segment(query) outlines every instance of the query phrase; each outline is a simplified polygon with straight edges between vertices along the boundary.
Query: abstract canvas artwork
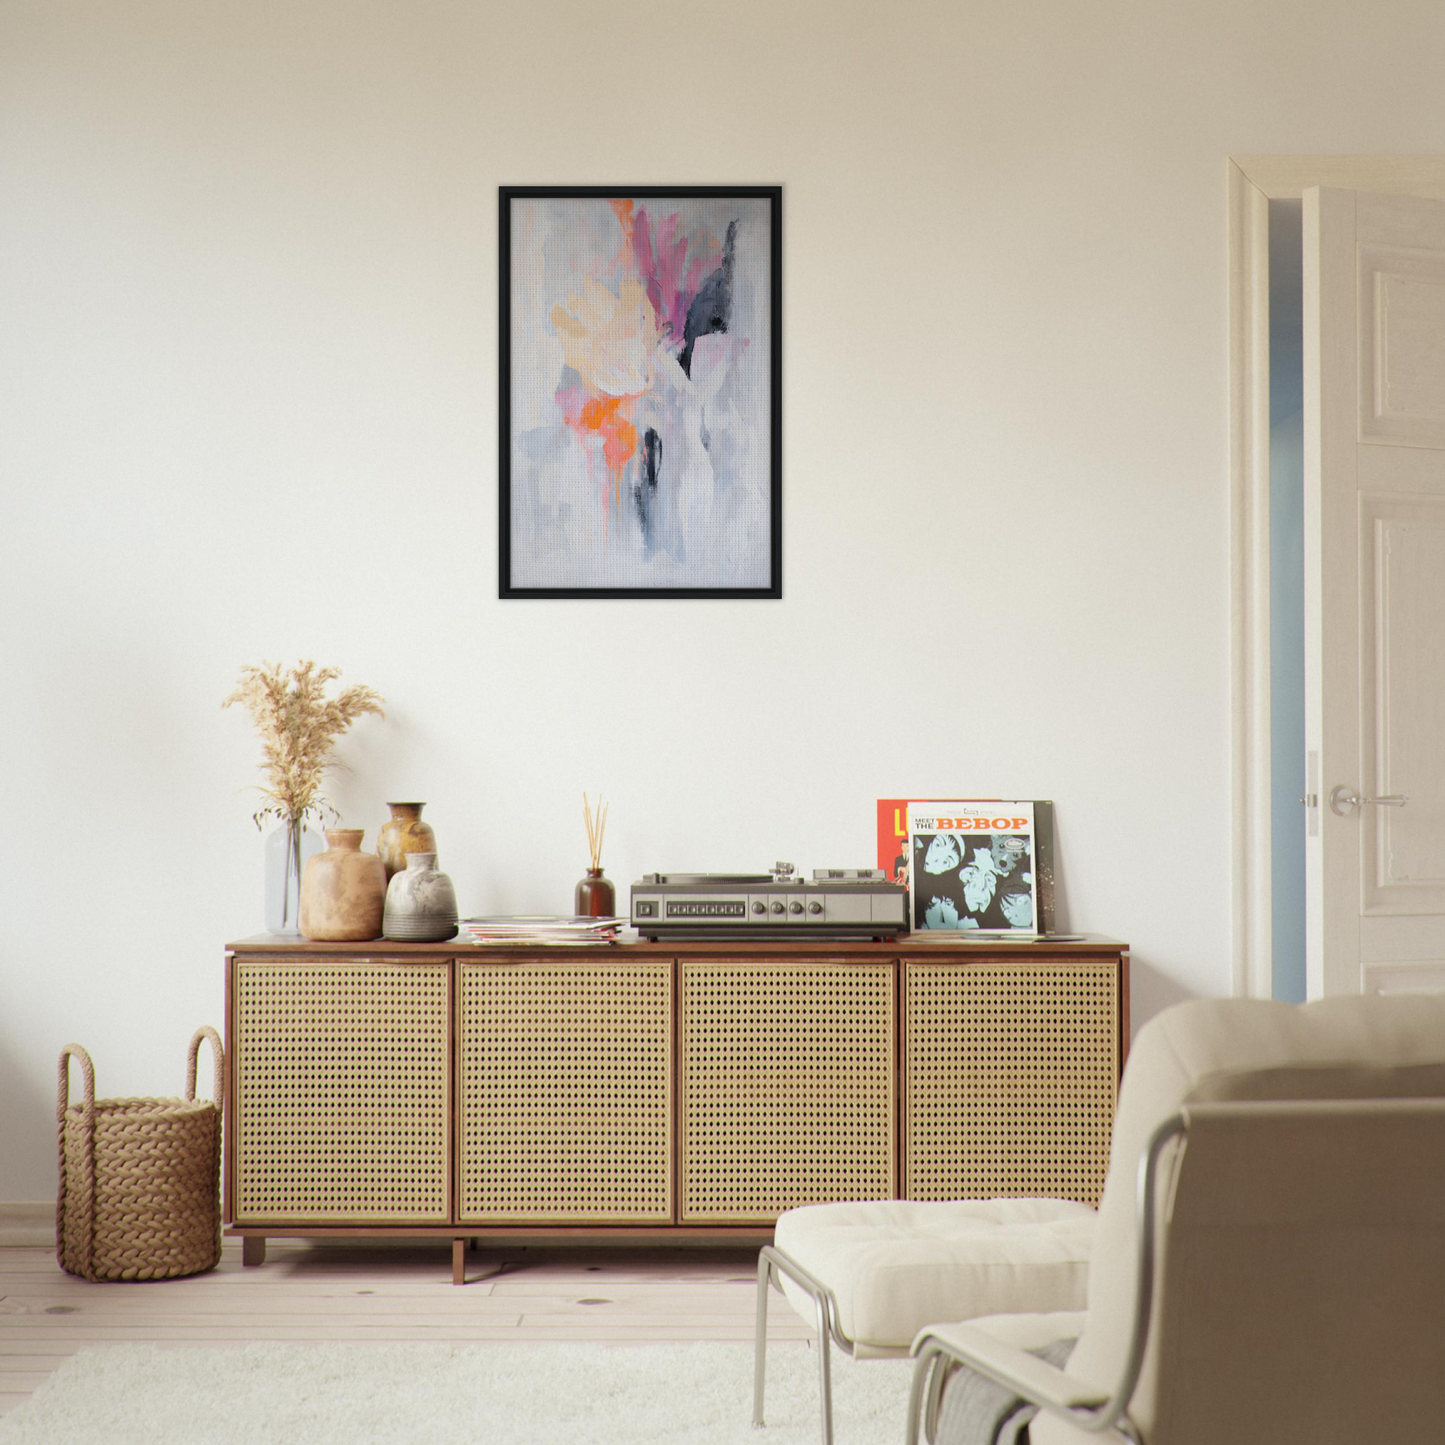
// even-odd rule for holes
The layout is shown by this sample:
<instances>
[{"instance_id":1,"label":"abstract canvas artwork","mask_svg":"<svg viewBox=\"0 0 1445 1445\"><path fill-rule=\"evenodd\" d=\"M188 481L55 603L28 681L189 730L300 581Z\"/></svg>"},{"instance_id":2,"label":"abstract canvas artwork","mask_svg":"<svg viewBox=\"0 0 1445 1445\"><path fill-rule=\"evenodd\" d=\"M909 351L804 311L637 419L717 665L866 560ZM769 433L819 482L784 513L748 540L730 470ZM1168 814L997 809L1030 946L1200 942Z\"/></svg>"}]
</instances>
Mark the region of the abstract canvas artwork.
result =
<instances>
[{"instance_id":1,"label":"abstract canvas artwork","mask_svg":"<svg viewBox=\"0 0 1445 1445\"><path fill-rule=\"evenodd\" d=\"M500 594L504 597L777 597L781 596L780 389L780 187L690 188L501 188Z\"/></svg>"}]
</instances>

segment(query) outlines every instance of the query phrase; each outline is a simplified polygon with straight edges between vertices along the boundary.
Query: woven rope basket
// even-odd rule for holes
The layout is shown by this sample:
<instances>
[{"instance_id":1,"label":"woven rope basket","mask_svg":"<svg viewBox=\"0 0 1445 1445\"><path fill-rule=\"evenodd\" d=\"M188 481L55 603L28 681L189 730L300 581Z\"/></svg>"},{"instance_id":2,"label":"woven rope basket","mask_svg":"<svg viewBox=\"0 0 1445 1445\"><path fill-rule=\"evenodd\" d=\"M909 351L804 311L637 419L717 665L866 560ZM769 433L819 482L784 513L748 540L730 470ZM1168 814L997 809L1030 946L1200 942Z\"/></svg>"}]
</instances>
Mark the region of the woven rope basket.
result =
<instances>
[{"instance_id":1,"label":"woven rope basket","mask_svg":"<svg viewBox=\"0 0 1445 1445\"><path fill-rule=\"evenodd\" d=\"M88 1052L77 1044L67 1044L60 1054L58 1103L59 1189L57 1204L57 1259L63 1270L93 1280L148 1280L194 1274L214 1267L220 1259L221 1229L219 1194L220 1147L225 1081L222 1043L215 1030L202 1026L190 1041L185 1096L95 1099L94 1068ZM214 1100L197 1100L195 1092L199 1046L204 1038L211 1042L215 1069ZM69 1058L81 1061L85 1099L72 1105L69 1100Z\"/></svg>"}]
</instances>

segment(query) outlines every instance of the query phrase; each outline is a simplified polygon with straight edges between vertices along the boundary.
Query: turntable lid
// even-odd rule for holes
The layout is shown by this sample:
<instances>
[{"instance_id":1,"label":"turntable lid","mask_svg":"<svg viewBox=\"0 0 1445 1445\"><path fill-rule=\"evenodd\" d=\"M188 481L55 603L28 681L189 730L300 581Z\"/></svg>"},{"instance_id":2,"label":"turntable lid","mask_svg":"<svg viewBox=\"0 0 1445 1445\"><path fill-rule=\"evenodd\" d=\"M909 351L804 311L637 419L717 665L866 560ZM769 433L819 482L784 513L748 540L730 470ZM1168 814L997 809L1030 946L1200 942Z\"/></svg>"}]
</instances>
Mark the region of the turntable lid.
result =
<instances>
[{"instance_id":1,"label":"turntable lid","mask_svg":"<svg viewBox=\"0 0 1445 1445\"><path fill-rule=\"evenodd\" d=\"M773 882L772 876L767 874L696 873L669 873L652 875L658 884L679 884L697 886L704 886L720 884L765 884Z\"/></svg>"}]
</instances>

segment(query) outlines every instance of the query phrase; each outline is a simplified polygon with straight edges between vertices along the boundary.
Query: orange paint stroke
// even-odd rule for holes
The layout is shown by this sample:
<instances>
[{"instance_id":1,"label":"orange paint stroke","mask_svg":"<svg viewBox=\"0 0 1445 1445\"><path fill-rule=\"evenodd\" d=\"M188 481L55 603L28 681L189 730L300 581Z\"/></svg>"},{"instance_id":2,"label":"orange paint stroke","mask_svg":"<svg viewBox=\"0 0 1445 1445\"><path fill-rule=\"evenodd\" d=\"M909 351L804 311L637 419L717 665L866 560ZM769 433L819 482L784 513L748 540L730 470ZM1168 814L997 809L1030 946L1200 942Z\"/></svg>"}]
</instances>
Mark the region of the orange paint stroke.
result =
<instances>
[{"instance_id":1,"label":"orange paint stroke","mask_svg":"<svg viewBox=\"0 0 1445 1445\"><path fill-rule=\"evenodd\" d=\"M588 431L597 434L602 440L603 454L611 474L612 492L604 518L604 542L608 532L608 516L612 508L620 505L621 478L624 468L637 452L637 431L630 417L638 397L633 396L591 397L583 403L579 411L564 410L565 419L583 438Z\"/></svg>"},{"instance_id":2,"label":"orange paint stroke","mask_svg":"<svg viewBox=\"0 0 1445 1445\"><path fill-rule=\"evenodd\" d=\"M629 417L634 397L599 397L590 399L583 405L579 419L582 426L602 435L604 455L611 470L618 475L636 451L637 433Z\"/></svg>"},{"instance_id":3,"label":"orange paint stroke","mask_svg":"<svg viewBox=\"0 0 1445 1445\"><path fill-rule=\"evenodd\" d=\"M625 275L635 273L637 269L634 250L634 202L630 199L610 199L609 204L616 216L622 231L622 243L611 263L612 270L616 273Z\"/></svg>"},{"instance_id":4,"label":"orange paint stroke","mask_svg":"<svg viewBox=\"0 0 1445 1445\"><path fill-rule=\"evenodd\" d=\"M611 199L608 204L613 209L622 228L627 248L631 250L634 221L634 202L630 199Z\"/></svg>"}]
</instances>

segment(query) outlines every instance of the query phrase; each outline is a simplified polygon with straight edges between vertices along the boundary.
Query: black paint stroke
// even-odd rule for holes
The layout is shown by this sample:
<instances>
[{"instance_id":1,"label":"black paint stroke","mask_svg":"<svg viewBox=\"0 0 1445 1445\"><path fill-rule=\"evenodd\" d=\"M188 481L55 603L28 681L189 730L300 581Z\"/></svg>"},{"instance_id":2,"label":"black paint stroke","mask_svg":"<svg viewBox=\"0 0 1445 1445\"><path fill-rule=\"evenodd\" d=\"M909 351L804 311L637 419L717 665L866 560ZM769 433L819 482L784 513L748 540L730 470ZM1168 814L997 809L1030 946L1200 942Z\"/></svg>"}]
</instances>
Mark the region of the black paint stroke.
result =
<instances>
[{"instance_id":1,"label":"black paint stroke","mask_svg":"<svg viewBox=\"0 0 1445 1445\"><path fill-rule=\"evenodd\" d=\"M655 546L655 524L654 511L659 475L661 467L662 445L660 436L654 428L648 427L643 435L642 479L634 489L633 493L646 552L651 553Z\"/></svg>"},{"instance_id":2,"label":"black paint stroke","mask_svg":"<svg viewBox=\"0 0 1445 1445\"><path fill-rule=\"evenodd\" d=\"M689 378L694 344L699 336L727 332L731 317L734 259L737 222L735 218L728 225L721 265L704 282L689 307L684 327L684 345L679 357L681 368Z\"/></svg>"}]
</instances>

